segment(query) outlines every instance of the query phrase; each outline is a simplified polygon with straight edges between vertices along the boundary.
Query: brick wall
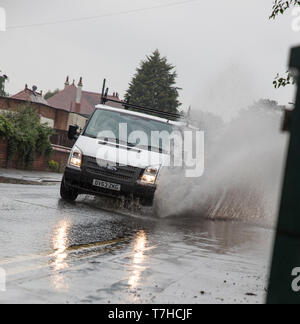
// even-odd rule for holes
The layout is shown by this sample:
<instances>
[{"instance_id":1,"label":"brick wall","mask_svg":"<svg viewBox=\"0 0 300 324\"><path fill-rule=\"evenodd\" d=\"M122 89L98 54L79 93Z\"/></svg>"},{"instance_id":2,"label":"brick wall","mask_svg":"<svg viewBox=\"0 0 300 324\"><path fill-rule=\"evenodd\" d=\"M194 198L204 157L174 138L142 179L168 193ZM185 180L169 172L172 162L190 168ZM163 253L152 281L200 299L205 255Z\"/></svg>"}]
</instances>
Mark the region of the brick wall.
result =
<instances>
[{"instance_id":1,"label":"brick wall","mask_svg":"<svg viewBox=\"0 0 300 324\"><path fill-rule=\"evenodd\" d=\"M68 128L69 112L62 110L56 109L46 105L37 103L30 103L36 110L39 115L43 117L48 119L52 119L54 123L54 128L59 131L66 131ZM54 151L51 157L47 158L44 156L40 156L37 154L33 165L30 169L38 171L44 171L49 170L48 161L53 160L61 164L63 169L66 164L69 156L69 149L61 148L53 144ZM22 166L17 156L13 161L7 161L7 142L0 138L0 168L11 168L22 169ZM12 98L0 97L0 110L11 111L15 111L21 106L25 105L28 102Z\"/></svg>"},{"instance_id":2,"label":"brick wall","mask_svg":"<svg viewBox=\"0 0 300 324\"><path fill-rule=\"evenodd\" d=\"M54 128L60 130L66 130L67 132L68 128L69 112L61 110L55 110L56 114L55 117Z\"/></svg>"},{"instance_id":3,"label":"brick wall","mask_svg":"<svg viewBox=\"0 0 300 324\"><path fill-rule=\"evenodd\" d=\"M56 109L46 105L38 103L31 103L31 104L36 110L39 115L45 118L53 120L55 129L64 130L68 130L68 126L69 112L62 110ZM22 106L29 102L27 102L23 100L13 99L15 98L10 98L0 97L0 110L4 110L15 111L21 106Z\"/></svg>"},{"instance_id":4,"label":"brick wall","mask_svg":"<svg viewBox=\"0 0 300 324\"><path fill-rule=\"evenodd\" d=\"M21 100L10 98L0 97L0 109L2 110L6 110L15 111L21 106L25 106L28 102ZM55 119L55 113L56 115L55 109L52 108L42 104L36 103L31 103L32 106L36 108L37 112L44 117L50 119Z\"/></svg>"},{"instance_id":5,"label":"brick wall","mask_svg":"<svg viewBox=\"0 0 300 324\"><path fill-rule=\"evenodd\" d=\"M55 146L54 144L53 149L53 153L50 157L42 156L36 153L34 164L27 170L42 171L50 171L48 163L51 159L59 163L62 167L62 171L63 171L67 163L70 154L70 150L63 147ZM24 169L19 161L17 156L11 161L7 161L7 142L1 139L0 140L0 166L1 168Z\"/></svg>"},{"instance_id":6,"label":"brick wall","mask_svg":"<svg viewBox=\"0 0 300 324\"><path fill-rule=\"evenodd\" d=\"M53 151L54 149L52 156L49 158L59 163L62 167L62 171L64 170L67 164L69 157L71 149L66 148L53 145Z\"/></svg>"},{"instance_id":7,"label":"brick wall","mask_svg":"<svg viewBox=\"0 0 300 324\"><path fill-rule=\"evenodd\" d=\"M50 160L52 160L56 162L58 162L61 167L61 171L63 172L66 166L69 156L70 152L68 151L61 151L54 147L53 150L54 148L52 155L48 157L37 155L32 167L29 169L36 171L51 171L48 164Z\"/></svg>"},{"instance_id":8,"label":"brick wall","mask_svg":"<svg viewBox=\"0 0 300 324\"><path fill-rule=\"evenodd\" d=\"M3 140L0 137L0 166L1 168L5 168L6 167L7 153L7 142Z\"/></svg>"}]
</instances>

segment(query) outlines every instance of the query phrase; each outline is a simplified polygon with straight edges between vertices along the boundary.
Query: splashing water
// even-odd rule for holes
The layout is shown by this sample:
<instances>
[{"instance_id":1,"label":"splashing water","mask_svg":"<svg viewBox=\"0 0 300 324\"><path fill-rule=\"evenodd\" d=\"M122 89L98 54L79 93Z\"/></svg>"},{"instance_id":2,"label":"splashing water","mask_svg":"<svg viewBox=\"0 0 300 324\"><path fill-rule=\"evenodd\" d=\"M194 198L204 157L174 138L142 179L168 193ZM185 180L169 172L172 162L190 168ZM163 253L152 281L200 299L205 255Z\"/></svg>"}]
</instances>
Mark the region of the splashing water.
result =
<instances>
[{"instance_id":1,"label":"splashing water","mask_svg":"<svg viewBox=\"0 0 300 324\"><path fill-rule=\"evenodd\" d=\"M259 224L273 227L276 217L280 193L281 182L288 136L280 132L282 113L268 109L269 107L256 106L255 108L242 111L237 118L227 124L213 123L205 125L206 137L206 151L205 155L206 164L204 177L189 179L185 178L183 171L175 174L170 170L164 170L160 180L160 184L156 194L155 205L156 212L160 217L192 215L215 220L234 220ZM207 120L203 114L199 117L202 122Z\"/></svg>"}]
</instances>

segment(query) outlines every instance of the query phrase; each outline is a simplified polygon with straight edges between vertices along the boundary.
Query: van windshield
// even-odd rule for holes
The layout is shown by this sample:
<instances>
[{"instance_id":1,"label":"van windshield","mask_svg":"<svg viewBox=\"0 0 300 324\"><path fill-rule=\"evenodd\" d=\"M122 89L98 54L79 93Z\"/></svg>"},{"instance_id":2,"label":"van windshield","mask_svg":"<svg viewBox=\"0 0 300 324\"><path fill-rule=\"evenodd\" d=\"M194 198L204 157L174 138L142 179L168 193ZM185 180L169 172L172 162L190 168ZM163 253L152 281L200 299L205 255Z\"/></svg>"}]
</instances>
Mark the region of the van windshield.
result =
<instances>
[{"instance_id":1,"label":"van windshield","mask_svg":"<svg viewBox=\"0 0 300 324\"><path fill-rule=\"evenodd\" d=\"M174 129L174 125L124 113L99 109L97 109L88 124L83 136L85 136L112 141L132 147L155 151L163 153L168 153L170 149L170 145L169 138Z\"/></svg>"}]
</instances>

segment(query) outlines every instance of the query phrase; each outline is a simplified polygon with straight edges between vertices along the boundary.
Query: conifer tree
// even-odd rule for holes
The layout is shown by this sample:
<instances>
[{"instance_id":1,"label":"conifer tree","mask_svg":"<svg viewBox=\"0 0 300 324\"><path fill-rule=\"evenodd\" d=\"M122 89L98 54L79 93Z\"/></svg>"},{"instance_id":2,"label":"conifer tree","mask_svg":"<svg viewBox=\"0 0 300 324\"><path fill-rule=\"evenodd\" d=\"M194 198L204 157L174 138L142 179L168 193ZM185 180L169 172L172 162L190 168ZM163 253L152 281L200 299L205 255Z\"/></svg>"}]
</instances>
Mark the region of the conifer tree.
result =
<instances>
[{"instance_id":1,"label":"conifer tree","mask_svg":"<svg viewBox=\"0 0 300 324\"><path fill-rule=\"evenodd\" d=\"M5 92L5 83L8 79L9 78L5 75L1 75L0 73L0 96L4 96L5 97L9 95Z\"/></svg>"},{"instance_id":2,"label":"conifer tree","mask_svg":"<svg viewBox=\"0 0 300 324\"><path fill-rule=\"evenodd\" d=\"M179 95L178 90L180 90L176 85L177 72L173 70L175 67L167 62L167 58L161 56L158 50L156 50L144 61L142 61L137 69L137 71L129 85L129 88L125 96L126 101L130 98L130 103L142 106L156 109L162 111L174 113L178 113L178 109L181 105L178 99Z\"/></svg>"}]
</instances>

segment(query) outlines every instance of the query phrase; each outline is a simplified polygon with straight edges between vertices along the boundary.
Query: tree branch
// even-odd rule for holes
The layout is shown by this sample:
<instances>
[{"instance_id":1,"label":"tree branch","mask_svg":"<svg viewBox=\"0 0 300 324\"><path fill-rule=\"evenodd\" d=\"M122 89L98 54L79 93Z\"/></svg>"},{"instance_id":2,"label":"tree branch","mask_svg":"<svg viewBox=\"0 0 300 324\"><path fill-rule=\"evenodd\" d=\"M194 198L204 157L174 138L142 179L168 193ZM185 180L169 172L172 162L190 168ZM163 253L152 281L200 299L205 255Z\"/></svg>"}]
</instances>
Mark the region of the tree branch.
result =
<instances>
[{"instance_id":1,"label":"tree branch","mask_svg":"<svg viewBox=\"0 0 300 324\"><path fill-rule=\"evenodd\" d=\"M296 6L300 6L300 0L275 0L272 9L272 13L270 17L268 18L272 19L276 19L277 16L281 14L283 14L291 7Z\"/></svg>"}]
</instances>

